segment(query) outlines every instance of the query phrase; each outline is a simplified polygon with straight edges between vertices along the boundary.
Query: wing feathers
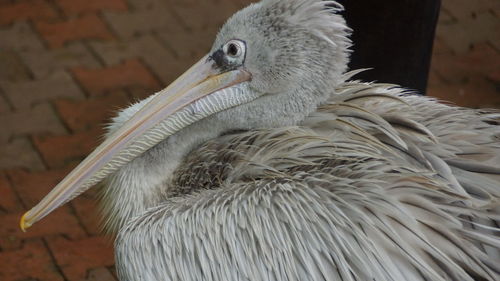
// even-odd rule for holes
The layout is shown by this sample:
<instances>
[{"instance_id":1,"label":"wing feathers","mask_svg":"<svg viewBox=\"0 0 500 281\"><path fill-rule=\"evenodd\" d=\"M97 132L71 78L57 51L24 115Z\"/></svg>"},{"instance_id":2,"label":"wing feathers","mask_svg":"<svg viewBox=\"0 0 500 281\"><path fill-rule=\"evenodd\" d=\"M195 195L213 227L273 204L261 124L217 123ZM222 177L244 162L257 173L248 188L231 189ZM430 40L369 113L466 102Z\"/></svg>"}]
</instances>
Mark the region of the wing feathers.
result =
<instances>
[{"instance_id":1,"label":"wing feathers","mask_svg":"<svg viewBox=\"0 0 500 281\"><path fill-rule=\"evenodd\" d=\"M412 280L500 280L500 167L500 154L498 113L477 111L446 106L428 98L409 95L402 89L389 85L348 82L339 88L329 101L297 127L242 132L213 140L191 153L180 168L174 184L181 186L196 186L195 193L181 197L165 198L162 204L129 222L117 237L117 261L120 277L126 280ZM141 274L138 268L154 268L151 272Z\"/></svg>"}]
</instances>

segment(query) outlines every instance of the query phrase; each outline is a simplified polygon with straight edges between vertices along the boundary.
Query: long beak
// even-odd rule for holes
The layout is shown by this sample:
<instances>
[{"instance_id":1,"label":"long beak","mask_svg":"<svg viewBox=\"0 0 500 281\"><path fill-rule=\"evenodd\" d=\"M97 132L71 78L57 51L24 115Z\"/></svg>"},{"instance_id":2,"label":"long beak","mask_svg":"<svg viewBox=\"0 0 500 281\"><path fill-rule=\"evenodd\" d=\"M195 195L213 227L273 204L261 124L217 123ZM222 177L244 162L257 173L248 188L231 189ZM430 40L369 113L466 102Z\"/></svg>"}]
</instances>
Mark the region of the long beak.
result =
<instances>
[{"instance_id":1,"label":"long beak","mask_svg":"<svg viewBox=\"0 0 500 281\"><path fill-rule=\"evenodd\" d=\"M168 136L159 134L155 127L167 118L194 102L220 90L227 88L251 79L251 75L243 69L222 72L216 69L208 54L176 80L169 86L155 95L151 100L98 147L69 174L47 195L35 206L23 215L20 221L20 227L24 231L38 221L60 206L77 196L106 177ZM151 136L145 140L140 137L149 132Z\"/></svg>"}]
</instances>

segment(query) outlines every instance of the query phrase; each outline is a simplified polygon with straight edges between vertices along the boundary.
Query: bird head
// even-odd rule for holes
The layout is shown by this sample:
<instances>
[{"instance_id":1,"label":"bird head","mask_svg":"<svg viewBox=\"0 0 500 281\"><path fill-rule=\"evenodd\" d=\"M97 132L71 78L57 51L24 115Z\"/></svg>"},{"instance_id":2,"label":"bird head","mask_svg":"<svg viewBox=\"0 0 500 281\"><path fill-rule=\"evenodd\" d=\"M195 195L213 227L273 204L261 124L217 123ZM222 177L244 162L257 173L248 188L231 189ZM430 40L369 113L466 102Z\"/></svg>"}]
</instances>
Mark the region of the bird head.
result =
<instances>
[{"instance_id":1,"label":"bird head","mask_svg":"<svg viewBox=\"0 0 500 281\"><path fill-rule=\"evenodd\" d=\"M341 77L347 66L350 42L348 38L349 31L343 19L337 12L343 8L334 1L310 0L265 0L251 5L232 16L221 29L209 53L166 88L142 102L139 108L126 120L116 124L104 142L99 146L34 207L22 216L20 226L24 230L57 208L104 179L160 143L196 124L213 124L212 130L245 129L291 125L303 119L331 94L335 85L341 82Z\"/></svg>"},{"instance_id":2,"label":"bird head","mask_svg":"<svg viewBox=\"0 0 500 281\"><path fill-rule=\"evenodd\" d=\"M247 84L251 89L262 94L269 94L286 93L294 90L299 85L312 79L319 81L331 79L346 69L349 42L347 38L348 32L343 18L336 13L343 8L334 1L302 0L276 1L271 0L254 4L236 13L227 21L218 34L210 52L212 58L216 59L216 66L222 69L230 67L234 61L235 66L245 68L252 76L252 80Z\"/></svg>"}]
</instances>

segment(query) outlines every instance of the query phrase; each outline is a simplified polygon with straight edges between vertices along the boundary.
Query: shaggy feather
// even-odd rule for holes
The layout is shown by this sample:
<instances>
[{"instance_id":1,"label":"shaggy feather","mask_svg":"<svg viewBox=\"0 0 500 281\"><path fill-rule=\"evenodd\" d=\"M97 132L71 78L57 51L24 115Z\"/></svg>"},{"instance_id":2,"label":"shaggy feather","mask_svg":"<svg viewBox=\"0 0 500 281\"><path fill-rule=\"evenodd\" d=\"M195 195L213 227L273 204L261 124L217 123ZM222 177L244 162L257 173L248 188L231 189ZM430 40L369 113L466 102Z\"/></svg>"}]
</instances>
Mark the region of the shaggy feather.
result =
<instances>
[{"instance_id":1,"label":"shaggy feather","mask_svg":"<svg viewBox=\"0 0 500 281\"><path fill-rule=\"evenodd\" d=\"M164 140L165 130L158 128L158 144L120 169L107 180L102 200L108 230L118 232L115 245L117 270L120 280L140 281L159 280L413 280L500 280L500 176L499 112L474 110L440 104L434 99L413 95L409 91L394 85L349 81L358 71L346 72L350 42L344 20L336 12L343 8L334 1L306 0L264 0L237 13L223 26L214 44L212 52L231 39L242 39L247 45L245 68L252 73L252 79L244 88L251 97L242 104L220 111L210 108L204 119L196 119L191 108L181 112L188 125ZM144 101L122 111L110 130L115 130L143 106Z\"/></svg>"},{"instance_id":2,"label":"shaggy feather","mask_svg":"<svg viewBox=\"0 0 500 281\"><path fill-rule=\"evenodd\" d=\"M496 180L491 188L483 186L483 181L466 182L466 177L455 171L464 171L462 165L454 165L461 147L487 140L499 128L483 124L486 117L475 111L444 106L431 99L406 95L403 90L387 89L374 84L370 94L359 107L371 114L391 112L416 127L425 138L411 138L399 127L400 121L389 129L392 133L411 140L422 152L419 158L410 163L403 157L389 157L369 139L345 130L340 131L325 125L319 129L303 126L253 131L227 135L210 141L188 155L177 171L173 186L190 192L166 197L161 203L130 222L120 232L116 246L119 267L124 268L133 263L140 267L153 260L155 272L127 270L119 272L123 280L153 280L161 277L166 280L472 280L477 277L492 281L499 278L500 260L493 261L500 251L499 227L488 223L496 216L500 191ZM318 111L333 116L322 123L335 122L335 116L344 114L347 95L343 89L356 92L367 85L348 82L338 88L342 95L335 95ZM440 125L427 115L441 116L460 110L460 120L441 118L451 128L472 125L482 131L458 147L454 141L460 132L436 130ZM411 105L401 112L399 102L387 103L387 92ZM373 137L378 135L369 122L358 122L357 126ZM446 159L434 154L435 146L443 148ZM482 173L469 172L479 177L496 169L489 165ZM349 119L353 122L358 118L365 120L366 115L352 114ZM199 264L199 268L188 270L178 266ZM495 143L485 146L500 155ZM448 142L454 142L453 150L448 151ZM395 155L401 153L399 147L392 149ZM131 246L140 248L131 255ZM386 93L379 96L379 89Z\"/></svg>"}]
</instances>

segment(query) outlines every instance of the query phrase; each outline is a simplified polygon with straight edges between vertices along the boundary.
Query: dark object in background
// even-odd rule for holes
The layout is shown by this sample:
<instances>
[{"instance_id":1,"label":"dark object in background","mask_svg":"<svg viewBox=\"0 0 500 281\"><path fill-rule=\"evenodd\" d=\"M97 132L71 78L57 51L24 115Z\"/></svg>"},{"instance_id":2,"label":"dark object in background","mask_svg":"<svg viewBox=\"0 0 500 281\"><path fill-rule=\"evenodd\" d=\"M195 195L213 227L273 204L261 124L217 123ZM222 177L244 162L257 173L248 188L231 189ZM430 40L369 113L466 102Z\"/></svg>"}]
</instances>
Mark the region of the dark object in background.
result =
<instances>
[{"instance_id":1,"label":"dark object in background","mask_svg":"<svg viewBox=\"0 0 500 281\"><path fill-rule=\"evenodd\" d=\"M407 88L414 89L425 95L431 58L435 29L442 0L337 0L347 9L344 13L348 24L353 30L352 39L354 43L349 69L374 68L355 76L356 79L398 84Z\"/></svg>"}]
</instances>

